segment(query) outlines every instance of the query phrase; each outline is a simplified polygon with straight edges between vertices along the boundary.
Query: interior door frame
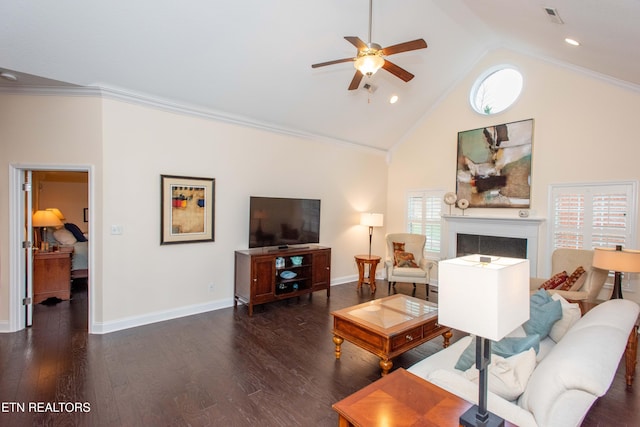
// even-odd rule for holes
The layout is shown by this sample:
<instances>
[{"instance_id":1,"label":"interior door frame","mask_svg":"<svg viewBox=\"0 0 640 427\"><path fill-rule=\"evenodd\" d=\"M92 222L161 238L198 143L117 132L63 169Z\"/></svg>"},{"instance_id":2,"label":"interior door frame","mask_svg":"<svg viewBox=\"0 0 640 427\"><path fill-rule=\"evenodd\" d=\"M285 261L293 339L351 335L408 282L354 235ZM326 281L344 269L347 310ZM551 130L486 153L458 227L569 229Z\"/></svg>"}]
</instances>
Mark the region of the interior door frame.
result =
<instances>
[{"instance_id":1,"label":"interior door frame","mask_svg":"<svg viewBox=\"0 0 640 427\"><path fill-rule=\"evenodd\" d=\"M10 186L9 195L9 241L10 245L9 258L9 331L14 332L26 328L26 314L27 306L22 304L26 294L27 267L22 244L25 237L25 231L28 226L25 222L25 213L26 206L24 193L21 184L24 179L25 172L52 171L87 172L88 178L89 229L95 236L94 219L95 214L94 205L94 165L71 165L33 164L21 163L9 165L9 182ZM88 244L88 332L92 333L95 324L94 313L95 302L93 286L94 280L94 268L95 238L90 238Z\"/></svg>"}]
</instances>

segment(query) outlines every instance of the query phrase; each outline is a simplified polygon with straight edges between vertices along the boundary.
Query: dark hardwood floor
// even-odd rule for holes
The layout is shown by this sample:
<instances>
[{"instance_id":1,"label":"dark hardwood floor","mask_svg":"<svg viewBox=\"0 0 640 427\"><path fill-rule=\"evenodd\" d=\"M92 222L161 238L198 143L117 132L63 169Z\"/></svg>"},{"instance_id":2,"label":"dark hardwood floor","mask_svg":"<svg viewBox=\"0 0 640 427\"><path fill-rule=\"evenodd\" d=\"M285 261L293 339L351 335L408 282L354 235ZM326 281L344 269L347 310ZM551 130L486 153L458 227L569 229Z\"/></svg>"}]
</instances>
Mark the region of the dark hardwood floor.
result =
<instances>
[{"instance_id":1,"label":"dark hardwood floor","mask_svg":"<svg viewBox=\"0 0 640 427\"><path fill-rule=\"evenodd\" d=\"M230 308L103 335L87 335L86 286L74 291L72 300L49 306L39 305L34 309L34 327L16 333L0 335L0 426L337 426L337 416L331 408L332 404L379 378L378 358L345 341L341 361L334 360L331 311L372 299L368 289L357 292L353 283L332 287L330 300L323 291L316 293L311 300L305 297L256 307L253 318L248 317L246 307ZM609 392L594 405L583 426L640 426L640 400L636 388L626 389L622 365ZM440 349L443 340L438 338L394 360L394 367L407 367ZM379 281L377 297L386 297L386 282ZM411 294L412 285L398 284L398 292ZM424 299L424 287L419 285L416 296ZM66 412L76 404L80 405L80 411ZM58 402L58 406L43 406Z\"/></svg>"}]
</instances>

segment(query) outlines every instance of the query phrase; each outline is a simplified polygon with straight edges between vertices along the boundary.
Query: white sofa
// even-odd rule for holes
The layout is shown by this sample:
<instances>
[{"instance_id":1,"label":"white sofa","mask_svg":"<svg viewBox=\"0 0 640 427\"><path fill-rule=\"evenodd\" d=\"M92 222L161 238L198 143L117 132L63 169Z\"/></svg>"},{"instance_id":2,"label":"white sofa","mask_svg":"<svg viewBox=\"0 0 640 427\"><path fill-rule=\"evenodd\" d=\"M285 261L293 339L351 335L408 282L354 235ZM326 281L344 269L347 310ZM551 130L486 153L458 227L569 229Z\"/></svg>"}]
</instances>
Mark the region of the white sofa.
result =
<instances>
[{"instance_id":1,"label":"white sofa","mask_svg":"<svg viewBox=\"0 0 640 427\"><path fill-rule=\"evenodd\" d=\"M541 341L535 367L525 383L523 392L515 401L509 401L490 391L488 397L488 409L497 415L521 427L535 426L562 427L579 426L596 399L605 394L611 385L631 332L634 328L640 309L637 303L627 300L610 300L594 307L572 325L556 343L549 336ZM447 348L413 365L408 371L449 391L470 402L478 403L478 384L467 379L463 371L455 369L456 362L469 344L473 341L472 337L466 336Z\"/></svg>"}]
</instances>

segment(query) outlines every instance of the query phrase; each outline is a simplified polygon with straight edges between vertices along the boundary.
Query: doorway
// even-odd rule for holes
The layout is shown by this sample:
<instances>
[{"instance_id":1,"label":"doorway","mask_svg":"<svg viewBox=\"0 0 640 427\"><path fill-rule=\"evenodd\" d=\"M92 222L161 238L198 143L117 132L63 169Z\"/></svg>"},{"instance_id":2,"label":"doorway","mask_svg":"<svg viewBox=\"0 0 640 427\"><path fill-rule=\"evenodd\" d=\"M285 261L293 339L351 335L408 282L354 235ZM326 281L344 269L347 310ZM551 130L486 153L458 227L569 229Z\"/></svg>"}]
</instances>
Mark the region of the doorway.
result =
<instances>
[{"instance_id":1,"label":"doorway","mask_svg":"<svg viewBox=\"0 0 640 427\"><path fill-rule=\"evenodd\" d=\"M91 276L92 242L88 239L92 223L92 168L88 166L63 166L21 165L11 167L11 194L10 209L11 247L23 249L11 252L10 293L10 327L13 332L31 325L31 319L41 319L47 316L32 316L35 310L41 312L54 304L58 312L69 305L73 297L74 285L77 298L75 304L86 303L84 324L88 325L87 329L91 333L93 298L91 288ZM51 212L59 218L56 225L47 227L33 217L30 212ZM31 244L22 244L25 240Z\"/></svg>"}]
</instances>

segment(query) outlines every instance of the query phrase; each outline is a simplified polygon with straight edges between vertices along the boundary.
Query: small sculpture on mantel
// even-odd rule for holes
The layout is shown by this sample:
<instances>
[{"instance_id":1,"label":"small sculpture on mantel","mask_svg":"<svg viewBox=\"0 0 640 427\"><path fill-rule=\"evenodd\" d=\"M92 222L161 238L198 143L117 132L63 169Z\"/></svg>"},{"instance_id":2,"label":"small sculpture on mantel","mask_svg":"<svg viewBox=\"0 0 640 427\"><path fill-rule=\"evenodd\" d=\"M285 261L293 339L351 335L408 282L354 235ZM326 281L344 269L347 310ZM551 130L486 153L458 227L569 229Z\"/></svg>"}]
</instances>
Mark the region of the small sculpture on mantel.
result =
<instances>
[{"instance_id":1,"label":"small sculpture on mantel","mask_svg":"<svg viewBox=\"0 0 640 427\"><path fill-rule=\"evenodd\" d=\"M464 216L464 212L469 206L469 201L466 199L461 199L457 200L457 207L462 210L462 216Z\"/></svg>"},{"instance_id":2,"label":"small sculpture on mantel","mask_svg":"<svg viewBox=\"0 0 640 427\"><path fill-rule=\"evenodd\" d=\"M457 196L456 193L452 192L447 192L444 196L444 201L449 207L449 215L451 215L451 206L455 204L457 200Z\"/></svg>"}]
</instances>

